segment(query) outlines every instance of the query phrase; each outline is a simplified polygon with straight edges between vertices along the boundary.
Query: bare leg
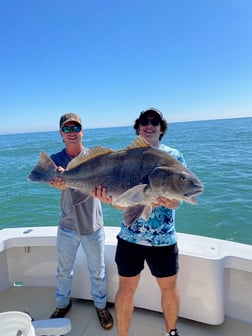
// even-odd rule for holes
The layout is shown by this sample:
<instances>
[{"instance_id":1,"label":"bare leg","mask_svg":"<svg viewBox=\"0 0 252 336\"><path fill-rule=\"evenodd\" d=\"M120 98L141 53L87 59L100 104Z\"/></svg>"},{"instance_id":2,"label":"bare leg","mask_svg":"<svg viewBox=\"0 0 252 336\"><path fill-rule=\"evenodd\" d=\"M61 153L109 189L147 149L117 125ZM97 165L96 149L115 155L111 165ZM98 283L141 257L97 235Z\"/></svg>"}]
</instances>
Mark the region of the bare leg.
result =
<instances>
[{"instance_id":1,"label":"bare leg","mask_svg":"<svg viewBox=\"0 0 252 336\"><path fill-rule=\"evenodd\" d=\"M162 278L157 278L157 281L161 290L162 299L162 308L163 310L166 327L166 331L168 332L173 329L175 329L179 311L179 294L178 289L176 283L177 279L177 275L174 275L174 276Z\"/></svg>"},{"instance_id":2,"label":"bare leg","mask_svg":"<svg viewBox=\"0 0 252 336\"><path fill-rule=\"evenodd\" d=\"M115 310L118 336L128 336L131 320L134 308L134 295L140 279L140 274L133 277L127 277L119 276L119 287L116 295L115 302Z\"/></svg>"}]
</instances>

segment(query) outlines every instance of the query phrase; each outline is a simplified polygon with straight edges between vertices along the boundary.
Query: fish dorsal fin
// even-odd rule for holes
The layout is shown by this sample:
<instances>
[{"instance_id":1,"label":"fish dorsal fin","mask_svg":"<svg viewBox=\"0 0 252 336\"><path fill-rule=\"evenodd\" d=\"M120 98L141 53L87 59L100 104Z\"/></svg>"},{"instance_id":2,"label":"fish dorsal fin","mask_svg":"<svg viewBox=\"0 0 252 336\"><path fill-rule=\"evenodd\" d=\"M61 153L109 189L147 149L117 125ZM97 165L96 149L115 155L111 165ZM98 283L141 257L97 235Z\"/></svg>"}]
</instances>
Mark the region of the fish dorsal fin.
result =
<instances>
[{"instance_id":1,"label":"fish dorsal fin","mask_svg":"<svg viewBox=\"0 0 252 336\"><path fill-rule=\"evenodd\" d=\"M102 155L107 154L114 152L112 149L100 146L96 146L87 150L86 152L81 152L77 157L70 161L66 169L67 170L73 169L74 168L94 158Z\"/></svg>"},{"instance_id":2,"label":"fish dorsal fin","mask_svg":"<svg viewBox=\"0 0 252 336\"><path fill-rule=\"evenodd\" d=\"M127 148L127 149L140 148L147 147L151 147L151 146L140 134Z\"/></svg>"}]
</instances>

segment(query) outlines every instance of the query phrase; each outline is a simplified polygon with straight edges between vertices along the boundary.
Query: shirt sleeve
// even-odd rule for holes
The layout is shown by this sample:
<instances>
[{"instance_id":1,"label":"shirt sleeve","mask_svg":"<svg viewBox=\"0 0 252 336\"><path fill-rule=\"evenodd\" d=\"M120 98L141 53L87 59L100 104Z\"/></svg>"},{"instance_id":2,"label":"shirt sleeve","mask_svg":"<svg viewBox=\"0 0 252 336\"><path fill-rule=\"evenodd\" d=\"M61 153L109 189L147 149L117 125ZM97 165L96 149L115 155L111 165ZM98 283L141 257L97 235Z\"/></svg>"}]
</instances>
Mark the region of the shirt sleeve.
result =
<instances>
[{"instance_id":1,"label":"shirt sleeve","mask_svg":"<svg viewBox=\"0 0 252 336\"><path fill-rule=\"evenodd\" d=\"M172 156L176 159L183 165L186 167L186 162L182 153L178 150L174 148L172 148L168 146L161 144L159 148L159 149L163 150Z\"/></svg>"}]
</instances>

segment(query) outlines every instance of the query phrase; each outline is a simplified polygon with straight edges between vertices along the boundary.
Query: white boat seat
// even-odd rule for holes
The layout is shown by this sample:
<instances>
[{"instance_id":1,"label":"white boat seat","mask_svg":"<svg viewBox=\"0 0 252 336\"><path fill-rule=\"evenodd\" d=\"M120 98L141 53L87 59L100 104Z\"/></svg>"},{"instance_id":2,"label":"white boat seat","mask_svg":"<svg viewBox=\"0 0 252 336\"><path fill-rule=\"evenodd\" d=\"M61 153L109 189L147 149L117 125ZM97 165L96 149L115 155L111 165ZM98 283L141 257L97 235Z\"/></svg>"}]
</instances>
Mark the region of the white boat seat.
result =
<instances>
[{"instance_id":1,"label":"white boat seat","mask_svg":"<svg viewBox=\"0 0 252 336\"><path fill-rule=\"evenodd\" d=\"M32 321L32 324L35 330L35 332L36 336L55 336L64 335L70 332L71 330L71 323L69 319L67 318L59 318L55 319L37 320Z\"/></svg>"}]
</instances>

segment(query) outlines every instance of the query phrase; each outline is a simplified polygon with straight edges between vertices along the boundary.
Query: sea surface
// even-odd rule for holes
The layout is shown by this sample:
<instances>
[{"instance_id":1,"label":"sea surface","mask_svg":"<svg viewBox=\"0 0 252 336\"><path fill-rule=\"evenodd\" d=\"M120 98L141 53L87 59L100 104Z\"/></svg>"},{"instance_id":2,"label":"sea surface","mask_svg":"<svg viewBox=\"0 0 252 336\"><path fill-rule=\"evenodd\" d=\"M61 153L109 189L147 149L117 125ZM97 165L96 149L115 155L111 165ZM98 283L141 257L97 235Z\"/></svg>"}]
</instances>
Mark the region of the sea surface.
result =
<instances>
[{"instance_id":1,"label":"sea surface","mask_svg":"<svg viewBox=\"0 0 252 336\"><path fill-rule=\"evenodd\" d=\"M168 131L162 142L181 151L184 156L188 166L201 180L205 187L204 194L198 197L198 205L183 204L176 212L176 230L180 232L212 237L248 244L252 244L252 118L233 119L170 123ZM4 228L29 226L54 226L58 224L60 194L58 190L41 183L34 183L27 181L27 177L38 160L41 149L49 154L62 150L64 146L58 132L48 132L20 134L0 135L0 229ZM86 147L101 145L116 149L124 148L132 142L136 136L132 126L124 127L89 129L85 130L83 142ZM122 215L120 211L103 204L105 226L120 226Z\"/></svg>"}]
</instances>

